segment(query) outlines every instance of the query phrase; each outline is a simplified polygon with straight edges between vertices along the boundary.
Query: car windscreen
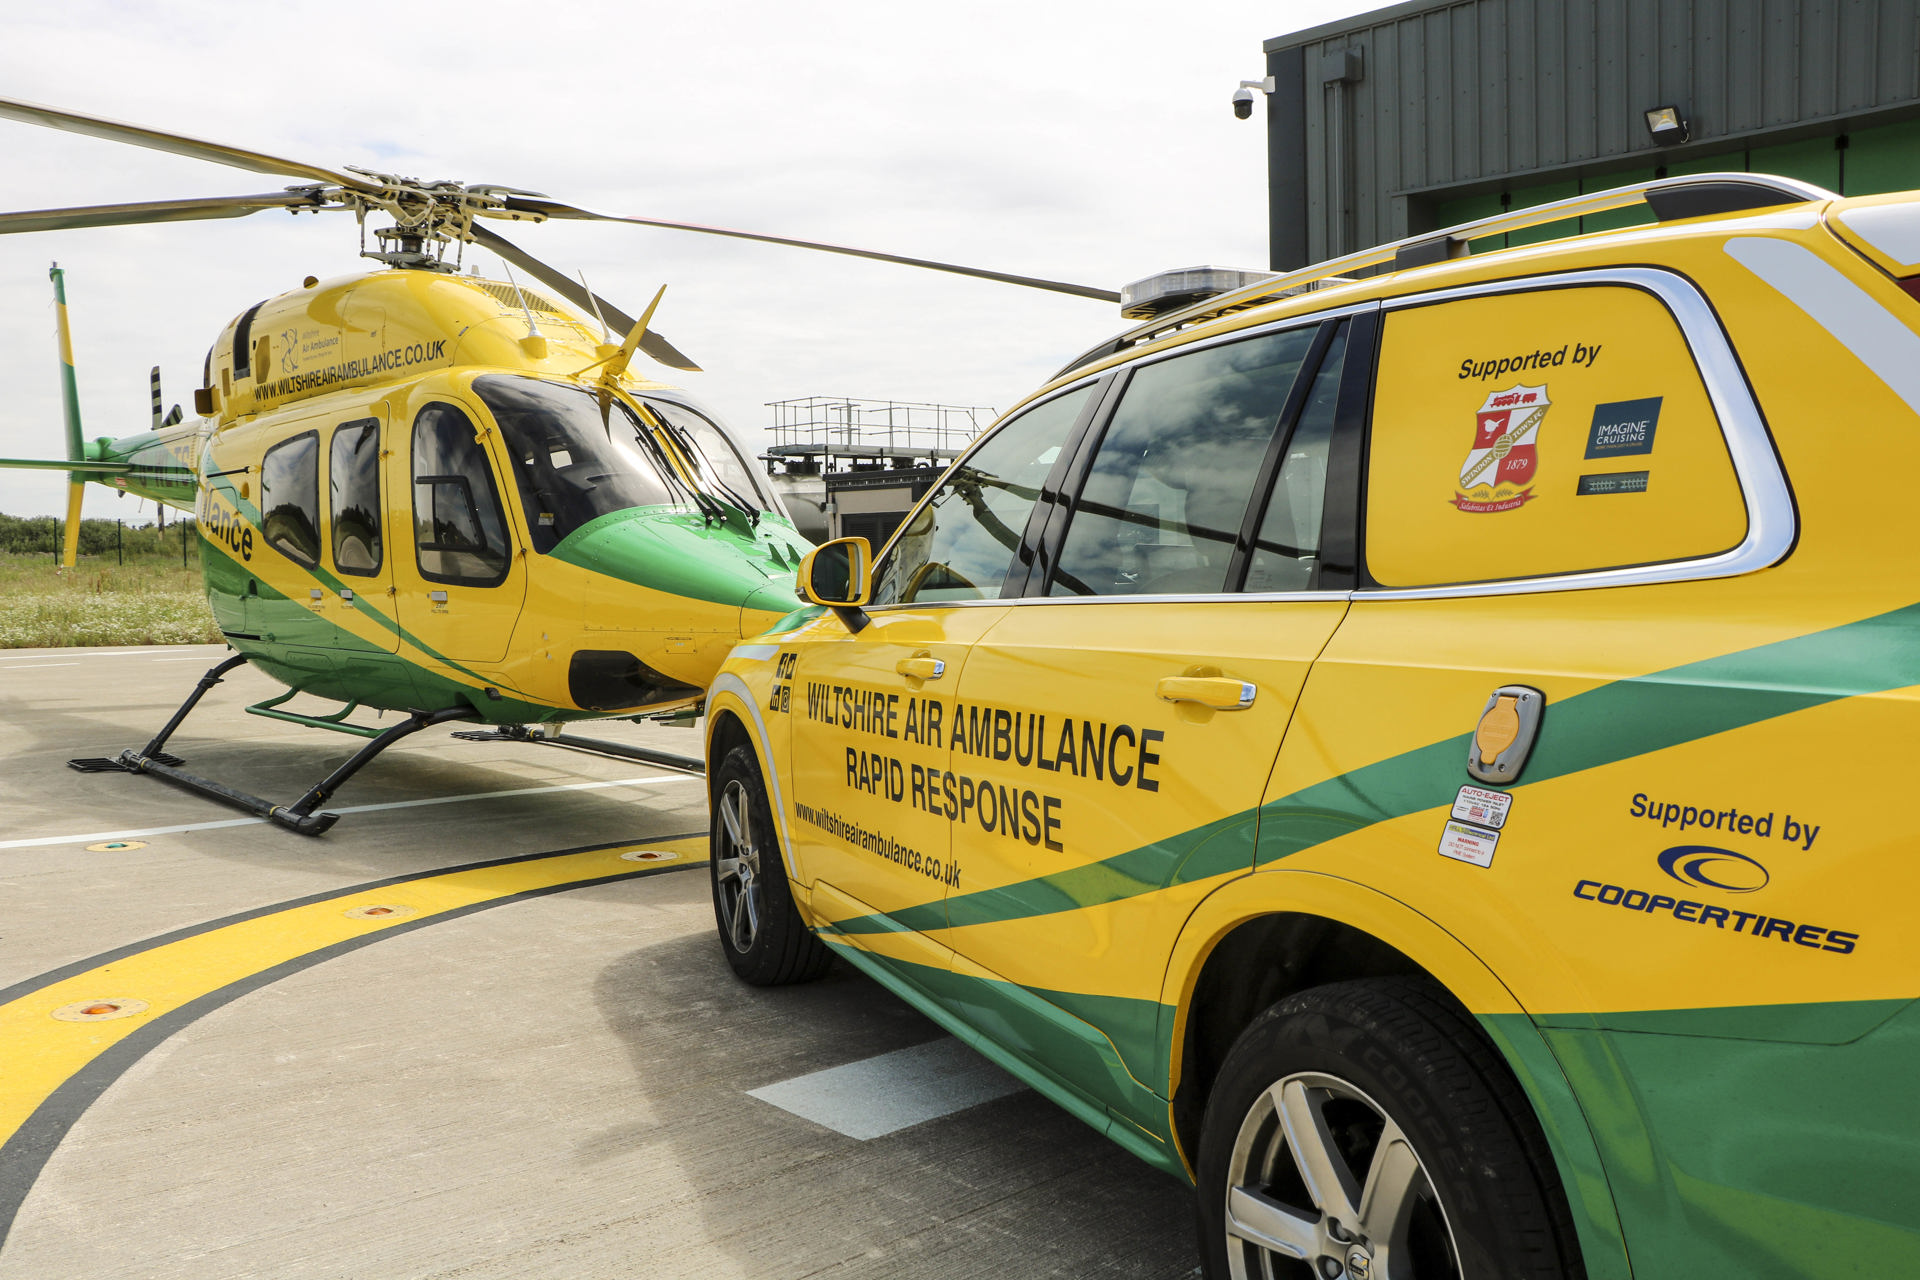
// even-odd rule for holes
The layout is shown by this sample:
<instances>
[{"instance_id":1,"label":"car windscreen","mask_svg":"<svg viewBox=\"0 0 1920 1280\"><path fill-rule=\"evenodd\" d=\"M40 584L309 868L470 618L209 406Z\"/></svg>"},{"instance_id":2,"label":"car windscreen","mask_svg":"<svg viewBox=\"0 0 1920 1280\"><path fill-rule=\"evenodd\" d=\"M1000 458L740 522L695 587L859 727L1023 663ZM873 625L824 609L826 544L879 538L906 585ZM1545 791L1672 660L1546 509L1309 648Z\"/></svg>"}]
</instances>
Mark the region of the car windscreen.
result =
<instances>
[{"instance_id":1,"label":"car windscreen","mask_svg":"<svg viewBox=\"0 0 1920 1280\"><path fill-rule=\"evenodd\" d=\"M640 434L645 429L631 409L614 397L604 402L590 391L526 378L489 375L474 380L474 389L493 416L509 454L534 549L544 554L580 527L604 514L637 507L684 503L684 493L669 487Z\"/></svg>"}]
</instances>

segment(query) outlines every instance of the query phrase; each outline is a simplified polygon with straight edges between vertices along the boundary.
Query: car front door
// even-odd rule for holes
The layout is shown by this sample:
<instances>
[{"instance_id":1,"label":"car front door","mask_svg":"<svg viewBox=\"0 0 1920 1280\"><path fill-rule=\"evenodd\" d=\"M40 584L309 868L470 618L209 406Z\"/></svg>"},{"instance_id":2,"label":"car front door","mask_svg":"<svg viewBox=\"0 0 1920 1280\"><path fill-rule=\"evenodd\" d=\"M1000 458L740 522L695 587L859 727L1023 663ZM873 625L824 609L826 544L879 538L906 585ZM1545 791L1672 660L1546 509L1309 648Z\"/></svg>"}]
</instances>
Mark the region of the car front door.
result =
<instances>
[{"instance_id":1,"label":"car front door","mask_svg":"<svg viewBox=\"0 0 1920 1280\"><path fill-rule=\"evenodd\" d=\"M1018 562L1017 554L1042 488L1091 405L1097 387L1089 385L1055 397L1006 422L955 465L910 517L874 569L874 596L859 631L834 618L821 618L792 649L792 833L803 877L812 884L814 910L877 949L914 946L922 961L945 952L915 945L901 930L936 931L944 924L944 896L966 872L951 861L951 833L978 800L949 770L950 745L958 729L954 695L972 647L1007 610L1001 598Z\"/></svg>"},{"instance_id":2,"label":"car front door","mask_svg":"<svg viewBox=\"0 0 1920 1280\"><path fill-rule=\"evenodd\" d=\"M1044 596L1013 604L974 648L959 682L951 769L1002 812L1016 806L1019 822L956 822L953 861L961 876L947 903L950 945L1014 1051L1148 1133L1164 1125L1158 998L1169 951L1192 906L1222 879L1252 870L1259 799L1307 672L1348 608L1344 577L1320 563L1328 446L1336 428L1352 323L1316 321L1171 356L1134 369L1079 478L1049 518Z\"/></svg>"}]
</instances>

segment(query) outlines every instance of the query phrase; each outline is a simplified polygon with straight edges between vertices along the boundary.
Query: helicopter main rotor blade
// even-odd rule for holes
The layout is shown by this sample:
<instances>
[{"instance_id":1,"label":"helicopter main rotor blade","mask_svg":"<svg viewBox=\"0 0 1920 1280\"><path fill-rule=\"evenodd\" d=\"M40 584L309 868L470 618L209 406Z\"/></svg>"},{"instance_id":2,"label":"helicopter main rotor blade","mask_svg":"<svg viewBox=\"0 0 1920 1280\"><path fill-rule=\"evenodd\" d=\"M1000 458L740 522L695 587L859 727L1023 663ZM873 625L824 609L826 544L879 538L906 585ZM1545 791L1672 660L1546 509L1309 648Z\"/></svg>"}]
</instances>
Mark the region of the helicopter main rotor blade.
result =
<instances>
[{"instance_id":1,"label":"helicopter main rotor blade","mask_svg":"<svg viewBox=\"0 0 1920 1280\"><path fill-rule=\"evenodd\" d=\"M578 282L557 271L476 222L470 229L474 241L522 269L591 315L597 309L609 327L618 331L623 336L635 326L635 320L613 304L589 292ZM672 368L693 372L701 371L700 367L650 328L642 337L639 348L655 361Z\"/></svg>"},{"instance_id":2,"label":"helicopter main rotor blade","mask_svg":"<svg viewBox=\"0 0 1920 1280\"><path fill-rule=\"evenodd\" d=\"M682 222L607 214L544 199L510 197L504 202L509 209L546 215L550 218L607 221L701 233L878 260L1068 294L1118 304L1122 296L1117 292L1093 287L827 243Z\"/></svg>"},{"instance_id":3,"label":"helicopter main rotor blade","mask_svg":"<svg viewBox=\"0 0 1920 1280\"><path fill-rule=\"evenodd\" d=\"M372 192L381 189L364 178L318 166L124 122L0 96L0 117L185 156L270 175L298 177L360 191Z\"/></svg>"},{"instance_id":4,"label":"helicopter main rotor blade","mask_svg":"<svg viewBox=\"0 0 1920 1280\"><path fill-rule=\"evenodd\" d=\"M269 208L325 208L310 193L281 192L237 197L214 197L0 213L0 234L52 230L241 217Z\"/></svg>"}]
</instances>

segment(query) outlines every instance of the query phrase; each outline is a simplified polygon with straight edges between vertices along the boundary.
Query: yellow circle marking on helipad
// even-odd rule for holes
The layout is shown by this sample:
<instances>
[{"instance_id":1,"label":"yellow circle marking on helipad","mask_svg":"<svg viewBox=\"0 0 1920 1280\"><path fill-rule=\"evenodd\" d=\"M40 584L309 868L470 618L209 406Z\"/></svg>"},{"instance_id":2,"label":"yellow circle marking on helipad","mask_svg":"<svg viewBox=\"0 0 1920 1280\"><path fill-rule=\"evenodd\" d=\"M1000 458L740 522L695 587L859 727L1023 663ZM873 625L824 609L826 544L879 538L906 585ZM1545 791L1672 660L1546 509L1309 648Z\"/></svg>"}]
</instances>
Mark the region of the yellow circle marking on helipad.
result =
<instances>
[{"instance_id":1,"label":"yellow circle marking on helipad","mask_svg":"<svg viewBox=\"0 0 1920 1280\"><path fill-rule=\"evenodd\" d=\"M146 842L135 840L115 840L85 846L87 851L96 853L130 851L146 847Z\"/></svg>"},{"instance_id":2,"label":"yellow circle marking on helipad","mask_svg":"<svg viewBox=\"0 0 1920 1280\"><path fill-rule=\"evenodd\" d=\"M352 908L342 912L346 917L354 919L371 920L392 920L404 918L416 914L414 907L400 904L373 904Z\"/></svg>"},{"instance_id":3,"label":"yellow circle marking on helipad","mask_svg":"<svg viewBox=\"0 0 1920 1280\"><path fill-rule=\"evenodd\" d=\"M43 1101L74 1074L137 1030L130 1017L147 1011L157 1018L176 1012L195 999L224 990L246 978L345 943L379 937L402 913L349 920L342 916L361 907L396 906L395 898L409 898L409 914L418 921L458 915L481 905L564 886L577 886L644 873L643 869L618 870L608 848L432 872L376 892L395 896L366 903L368 888L253 915L114 958L85 971L65 976L0 1005L0 1045L6 1075L0 1082L0 1144L11 1137ZM693 865L706 858L706 835L659 842L677 846L671 858ZM125 1022L76 1036L44 1027L49 1011L62 1021ZM153 1003L94 994L103 990L148 990ZM667 849L634 850L627 851L665 853Z\"/></svg>"},{"instance_id":4,"label":"yellow circle marking on helipad","mask_svg":"<svg viewBox=\"0 0 1920 1280\"><path fill-rule=\"evenodd\" d=\"M645 863L671 861L679 858L680 854L671 850L659 849L648 849L628 852L619 855L622 860Z\"/></svg>"},{"instance_id":5,"label":"yellow circle marking on helipad","mask_svg":"<svg viewBox=\"0 0 1920 1280\"><path fill-rule=\"evenodd\" d=\"M128 998L111 998L78 1001L54 1010L51 1015L56 1020L72 1022L98 1022L134 1016L146 1011L150 1006L146 1001Z\"/></svg>"}]
</instances>

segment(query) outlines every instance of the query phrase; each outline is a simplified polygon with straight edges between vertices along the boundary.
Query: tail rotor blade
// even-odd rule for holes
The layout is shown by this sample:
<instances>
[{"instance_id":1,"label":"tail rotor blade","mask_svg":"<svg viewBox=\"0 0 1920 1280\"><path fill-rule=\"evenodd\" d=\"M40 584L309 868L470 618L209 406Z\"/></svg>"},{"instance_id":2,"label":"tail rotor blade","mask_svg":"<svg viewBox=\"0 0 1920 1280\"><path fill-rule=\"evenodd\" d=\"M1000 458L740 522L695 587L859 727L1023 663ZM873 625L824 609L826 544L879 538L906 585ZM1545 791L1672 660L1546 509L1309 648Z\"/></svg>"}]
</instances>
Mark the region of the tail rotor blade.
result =
<instances>
[{"instance_id":1,"label":"tail rotor blade","mask_svg":"<svg viewBox=\"0 0 1920 1280\"><path fill-rule=\"evenodd\" d=\"M77 552L85 487L85 482L78 479L71 479L68 486L68 505L64 530L61 565L67 569L73 569L77 563Z\"/></svg>"}]
</instances>

